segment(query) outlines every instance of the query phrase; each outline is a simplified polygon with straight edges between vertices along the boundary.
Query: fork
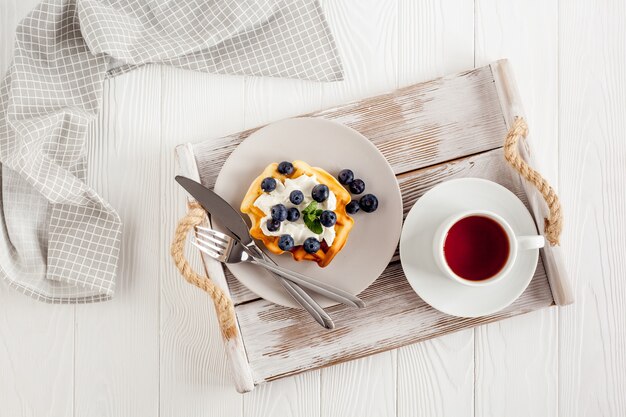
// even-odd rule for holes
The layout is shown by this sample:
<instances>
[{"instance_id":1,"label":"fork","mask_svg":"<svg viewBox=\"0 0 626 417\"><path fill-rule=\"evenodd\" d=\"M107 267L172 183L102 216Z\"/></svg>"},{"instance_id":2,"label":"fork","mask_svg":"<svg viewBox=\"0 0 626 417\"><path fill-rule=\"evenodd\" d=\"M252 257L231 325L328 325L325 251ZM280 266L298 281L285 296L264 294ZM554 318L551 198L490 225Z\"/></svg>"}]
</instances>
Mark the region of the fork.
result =
<instances>
[{"instance_id":1,"label":"fork","mask_svg":"<svg viewBox=\"0 0 626 417\"><path fill-rule=\"evenodd\" d=\"M208 256L223 263L235 263L246 262L263 267L301 286L342 304L354 307L362 308L366 305L362 300L345 291L313 279L305 275L284 268L266 261L255 254L247 250L245 246L237 240L223 233L204 227L198 227L195 240L191 243Z\"/></svg>"},{"instance_id":2,"label":"fork","mask_svg":"<svg viewBox=\"0 0 626 417\"><path fill-rule=\"evenodd\" d=\"M306 291L296 284L273 272L272 274L287 293L314 318L320 325L329 330L335 328L335 324L330 316ZM270 258L252 241L248 244L244 244L245 249L248 253L252 253L256 254L266 261L276 264L274 260Z\"/></svg>"}]
</instances>

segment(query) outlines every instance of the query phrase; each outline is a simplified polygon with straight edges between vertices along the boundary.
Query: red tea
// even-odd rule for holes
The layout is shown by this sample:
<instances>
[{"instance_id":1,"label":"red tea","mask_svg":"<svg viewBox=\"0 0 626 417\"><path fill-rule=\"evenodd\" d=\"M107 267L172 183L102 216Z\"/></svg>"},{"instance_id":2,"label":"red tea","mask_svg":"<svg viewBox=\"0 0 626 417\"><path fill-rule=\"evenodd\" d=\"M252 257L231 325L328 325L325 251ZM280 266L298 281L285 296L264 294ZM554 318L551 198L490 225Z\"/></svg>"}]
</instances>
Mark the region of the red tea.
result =
<instances>
[{"instance_id":1,"label":"red tea","mask_svg":"<svg viewBox=\"0 0 626 417\"><path fill-rule=\"evenodd\" d=\"M474 215L459 220L450 228L444 242L444 254L447 264L456 275L467 280L478 281L493 277L500 272L508 260L510 248L509 240L506 232L499 223L490 218L478 215Z\"/></svg>"}]
</instances>

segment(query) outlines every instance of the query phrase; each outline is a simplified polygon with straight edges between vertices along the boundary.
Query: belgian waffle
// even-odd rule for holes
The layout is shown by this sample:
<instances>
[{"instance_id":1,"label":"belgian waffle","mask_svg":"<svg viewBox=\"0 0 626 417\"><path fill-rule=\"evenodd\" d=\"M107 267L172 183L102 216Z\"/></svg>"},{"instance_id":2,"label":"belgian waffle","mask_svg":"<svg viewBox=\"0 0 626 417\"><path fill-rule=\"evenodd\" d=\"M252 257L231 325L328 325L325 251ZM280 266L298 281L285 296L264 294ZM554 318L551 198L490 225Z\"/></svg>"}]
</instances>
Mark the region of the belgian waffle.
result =
<instances>
[{"instance_id":1,"label":"belgian waffle","mask_svg":"<svg viewBox=\"0 0 626 417\"><path fill-rule=\"evenodd\" d=\"M334 211L336 215L335 238L330 246L322 242L320 250L313 254L307 253L301 245L295 247L289 251L296 261L307 260L316 262L321 267L327 266L346 243L354 221L346 212L346 206L351 200L349 192L331 175L321 168L313 167L302 161L293 161L294 172L289 176L279 173L277 169L279 163L273 163L267 166L263 172L252 182L241 204L241 211L249 216L252 223L250 233L252 237L263 242L267 249L276 254L285 253L278 246L279 237L265 235L260 226L262 219L266 216L264 212L253 204L264 192L261 188L261 183L265 177L272 177L276 180L284 183L286 178L296 178L302 175L315 176L320 184L325 184L336 197L337 203Z\"/></svg>"}]
</instances>

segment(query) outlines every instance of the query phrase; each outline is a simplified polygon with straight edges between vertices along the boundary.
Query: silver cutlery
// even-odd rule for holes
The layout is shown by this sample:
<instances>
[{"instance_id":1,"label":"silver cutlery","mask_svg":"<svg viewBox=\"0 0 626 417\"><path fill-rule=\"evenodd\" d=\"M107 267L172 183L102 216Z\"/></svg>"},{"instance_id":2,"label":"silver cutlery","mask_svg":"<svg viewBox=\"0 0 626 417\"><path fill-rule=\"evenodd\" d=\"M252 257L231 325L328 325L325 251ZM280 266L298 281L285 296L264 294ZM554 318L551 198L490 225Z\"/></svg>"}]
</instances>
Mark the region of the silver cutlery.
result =
<instances>
[{"instance_id":1,"label":"silver cutlery","mask_svg":"<svg viewBox=\"0 0 626 417\"><path fill-rule=\"evenodd\" d=\"M197 248L210 257L224 263L233 263L246 262L263 267L301 286L340 303L350 306L361 308L365 307L364 302L357 297L347 292L332 286L313 279L305 275L292 271L269 262L260 257L256 254L246 250L245 246L235 239L223 233L204 227L197 227L196 241L192 242Z\"/></svg>"},{"instance_id":2,"label":"silver cutlery","mask_svg":"<svg viewBox=\"0 0 626 417\"><path fill-rule=\"evenodd\" d=\"M274 263L255 243L249 234L249 230L245 221L238 212L216 193L197 182L182 176L176 176L176 181L198 201L203 208L222 223L226 229L250 251L255 253L269 262ZM272 274L290 296L312 316L319 324L328 329L333 329L335 326L331 318L315 300L304 290L297 285L276 274Z\"/></svg>"}]
</instances>

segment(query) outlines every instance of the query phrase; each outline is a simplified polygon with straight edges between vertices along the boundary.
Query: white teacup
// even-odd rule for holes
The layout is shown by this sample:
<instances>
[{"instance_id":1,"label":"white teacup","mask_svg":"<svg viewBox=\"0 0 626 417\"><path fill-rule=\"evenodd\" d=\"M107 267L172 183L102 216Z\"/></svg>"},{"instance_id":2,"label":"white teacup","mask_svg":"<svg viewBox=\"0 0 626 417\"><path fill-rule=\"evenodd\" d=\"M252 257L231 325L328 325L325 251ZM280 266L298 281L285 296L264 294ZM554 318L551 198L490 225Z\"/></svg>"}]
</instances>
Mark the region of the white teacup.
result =
<instances>
[{"instance_id":1,"label":"white teacup","mask_svg":"<svg viewBox=\"0 0 626 417\"><path fill-rule=\"evenodd\" d=\"M433 242L433 250L436 263L443 273L451 279L465 285L472 286L481 286L490 285L502 279L514 266L518 251L542 248L545 243L544 237L540 235L516 236L509 223L500 216L490 211L470 210L453 215L449 217L440 225L435 234ZM448 264L444 251L444 247L448 233L452 227L461 220L471 216L480 216L488 218L499 224L505 232L508 239L509 247L509 254L503 267L494 275L484 279L478 280L473 280L464 278L456 274Z\"/></svg>"}]
</instances>

